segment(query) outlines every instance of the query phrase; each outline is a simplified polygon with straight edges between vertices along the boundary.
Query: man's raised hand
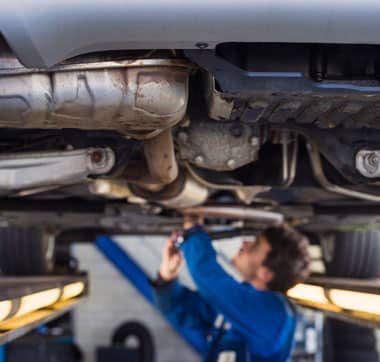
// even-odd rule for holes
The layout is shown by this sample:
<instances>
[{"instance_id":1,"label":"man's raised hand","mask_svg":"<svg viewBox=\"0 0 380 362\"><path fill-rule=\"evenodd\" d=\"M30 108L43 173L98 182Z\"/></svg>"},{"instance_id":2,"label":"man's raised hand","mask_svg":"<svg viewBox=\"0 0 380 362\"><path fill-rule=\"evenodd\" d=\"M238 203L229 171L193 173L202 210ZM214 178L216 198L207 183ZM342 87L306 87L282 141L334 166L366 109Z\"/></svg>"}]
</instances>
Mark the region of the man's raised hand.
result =
<instances>
[{"instance_id":1,"label":"man's raised hand","mask_svg":"<svg viewBox=\"0 0 380 362\"><path fill-rule=\"evenodd\" d=\"M162 253L162 259L160 268L159 272L162 279L166 281L171 281L177 278L181 267L183 263L183 258L180 250L176 247L175 243L177 238L180 234L179 232L173 232L171 236L165 243Z\"/></svg>"}]
</instances>

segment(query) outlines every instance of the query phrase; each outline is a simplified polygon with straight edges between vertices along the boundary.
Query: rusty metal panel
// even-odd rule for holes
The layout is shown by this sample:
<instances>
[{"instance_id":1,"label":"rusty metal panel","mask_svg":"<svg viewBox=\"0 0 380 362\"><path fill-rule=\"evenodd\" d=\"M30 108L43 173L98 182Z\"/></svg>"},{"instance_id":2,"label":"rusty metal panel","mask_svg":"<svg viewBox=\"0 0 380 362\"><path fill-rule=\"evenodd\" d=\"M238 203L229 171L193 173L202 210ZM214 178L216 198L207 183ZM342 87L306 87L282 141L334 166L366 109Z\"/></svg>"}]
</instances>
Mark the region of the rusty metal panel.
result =
<instances>
[{"instance_id":1,"label":"rusty metal panel","mask_svg":"<svg viewBox=\"0 0 380 362\"><path fill-rule=\"evenodd\" d=\"M130 132L146 132L165 129L181 121L185 114L188 100L188 80L190 69L185 62L169 60L141 60L122 64L104 64L102 69L100 63L62 67L54 71L44 72L39 71L23 72L18 68L15 74L10 71L0 76L0 127L33 128L69 128L92 129L114 129L126 134Z\"/></svg>"}]
</instances>

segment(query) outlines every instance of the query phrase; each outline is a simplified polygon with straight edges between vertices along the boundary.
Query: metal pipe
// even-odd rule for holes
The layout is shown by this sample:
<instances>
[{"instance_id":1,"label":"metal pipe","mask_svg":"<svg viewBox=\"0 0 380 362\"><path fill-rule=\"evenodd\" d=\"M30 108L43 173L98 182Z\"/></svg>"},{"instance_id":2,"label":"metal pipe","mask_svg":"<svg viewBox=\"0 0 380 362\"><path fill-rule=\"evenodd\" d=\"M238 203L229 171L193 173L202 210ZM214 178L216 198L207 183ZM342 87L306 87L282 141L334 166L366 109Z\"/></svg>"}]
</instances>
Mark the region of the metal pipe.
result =
<instances>
[{"instance_id":1,"label":"metal pipe","mask_svg":"<svg viewBox=\"0 0 380 362\"><path fill-rule=\"evenodd\" d=\"M242 220L249 220L265 222L272 224L281 225L284 221L284 217L282 214L274 212L264 210L245 207L233 206L199 206L197 207L192 207L184 209L181 212L185 215L191 216L192 215L196 216L200 216L216 218L224 218Z\"/></svg>"},{"instance_id":2,"label":"metal pipe","mask_svg":"<svg viewBox=\"0 0 380 362\"><path fill-rule=\"evenodd\" d=\"M122 199L126 199L132 195L127 182L125 179L96 179L89 184L89 191L97 195L103 196L111 198Z\"/></svg>"},{"instance_id":3,"label":"metal pipe","mask_svg":"<svg viewBox=\"0 0 380 362\"><path fill-rule=\"evenodd\" d=\"M178 166L175 155L173 139L171 129L167 129L153 138L143 141L144 147L144 152L149 172L153 179L160 183L165 185L174 182L178 176Z\"/></svg>"},{"instance_id":4,"label":"metal pipe","mask_svg":"<svg viewBox=\"0 0 380 362\"><path fill-rule=\"evenodd\" d=\"M207 199L209 195L208 188L198 182L187 173L182 187L176 195L167 199L160 201L159 203L167 207L172 208L185 208L203 204Z\"/></svg>"},{"instance_id":5,"label":"metal pipe","mask_svg":"<svg viewBox=\"0 0 380 362\"><path fill-rule=\"evenodd\" d=\"M285 164L283 163L283 187L288 187L292 185L294 181L296 174L297 163L298 151L298 135L295 135L295 139L294 139L290 165L288 165L288 146L286 143L286 148L283 148L283 162L284 162L285 157L286 159L286 173L284 172ZM284 158L284 153L286 153L286 158L285 156Z\"/></svg>"},{"instance_id":6,"label":"metal pipe","mask_svg":"<svg viewBox=\"0 0 380 362\"><path fill-rule=\"evenodd\" d=\"M237 196L241 200L248 197L249 204L254 201L259 202L268 203L272 205L277 205L277 203L270 199L256 198L255 195L259 193L267 192L271 190L271 186L263 185L248 186L242 185L220 184L214 183L206 180L199 175L192 167L188 162L183 163L189 173L196 181L210 189L222 190L233 191Z\"/></svg>"},{"instance_id":7,"label":"metal pipe","mask_svg":"<svg viewBox=\"0 0 380 362\"><path fill-rule=\"evenodd\" d=\"M193 178L190 174L181 172L176 180L170 184L165 186L159 191L151 190L140 184L130 184L132 194L140 198L158 203L170 208L185 208L203 204L208 199L208 188Z\"/></svg>"},{"instance_id":8,"label":"metal pipe","mask_svg":"<svg viewBox=\"0 0 380 362\"><path fill-rule=\"evenodd\" d=\"M96 176L108 174L114 166L116 161L114 152L109 148L88 148L66 151L54 151L15 153L4 154L0 155L0 193L6 193L17 191L23 191L27 193L44 192L47 188L86 182L90 175Z\"/></svg>"},{"instance_id":9,"label":"metal pipe","mask_svg":"<svg viewBox=\"0 0 380 362\"><path fill-rule=\"evenodd\" d=\"M289 180L289 154L288 147L289 149L288 136L288 132L286 131L282 133L281 142L282 140L282 174L283 184L287 184Z\"/></svg>"}]
</instances>

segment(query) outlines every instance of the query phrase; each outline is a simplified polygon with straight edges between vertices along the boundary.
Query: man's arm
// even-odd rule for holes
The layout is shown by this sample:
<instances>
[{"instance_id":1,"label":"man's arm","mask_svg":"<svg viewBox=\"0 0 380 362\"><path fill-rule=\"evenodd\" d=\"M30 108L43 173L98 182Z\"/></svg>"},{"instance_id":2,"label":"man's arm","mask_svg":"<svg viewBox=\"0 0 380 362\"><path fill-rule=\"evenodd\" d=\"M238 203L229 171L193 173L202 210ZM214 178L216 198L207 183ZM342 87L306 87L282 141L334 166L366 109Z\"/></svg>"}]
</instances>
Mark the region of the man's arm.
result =
<instances>
[{"instance_id":1,"label":"man's arm","mask_svg":"<svg viewBox=\"0 0 380 362\"><path fill-rule=\"evenodd\" d=\"M245 283L239 283L226 273L221 266L217 263L215 250L212 246L210 238L200 226L195 226L187 231L186 240L181 247L183 251L189 270L201 296L219 312L223 314L234 327L247 338L252 350L264 356L268 356L277 352L286 336L284 332L288 324L290 329L289 320L284 302L281 297L272 292L258 291Z\"/></svg>"},{"instance_id":2,"label":"man's arm","mask_svg":"<svg viewBox=\"0 0 380 362\"><path fill-rule=\"evenodd\" d=\"M165 285L154 288L154 294L157 306L166 317L172 321L184 327L198 330L206 337L212 326L215 316L215 312L199 295L199 294L183 286L177 281L177 280L173 280Z\"/></svg>"},{"instance_id":3,"label":"man's arm","mask_svg":"<svg viewBox=\"0 0 380 362\"><path fill-rule=\"evenodd\" d=\"M175 245L176 238L178 234L174 233L165 243L162 253L162 259L159 272L159 283L155 284L154 293L157 306L165 315L170 320L183 326L199 330L205 337L209 331L215 318L215 312L197 293L181 285L177 280L180 269L183 263L183 258L181 253Z\"/></svg>"}]
</instances>

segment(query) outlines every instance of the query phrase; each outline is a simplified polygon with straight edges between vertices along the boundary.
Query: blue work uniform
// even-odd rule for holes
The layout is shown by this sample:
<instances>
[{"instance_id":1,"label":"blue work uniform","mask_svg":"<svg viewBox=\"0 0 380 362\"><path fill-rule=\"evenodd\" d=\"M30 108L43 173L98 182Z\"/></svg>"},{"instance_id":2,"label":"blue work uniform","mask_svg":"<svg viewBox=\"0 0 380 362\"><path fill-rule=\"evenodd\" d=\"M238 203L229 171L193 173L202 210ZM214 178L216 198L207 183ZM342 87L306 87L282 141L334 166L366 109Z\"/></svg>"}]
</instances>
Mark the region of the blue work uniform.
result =
<instances>
[{"instance_id":1,"label":"blue work uniform","mask_svg":"<svg viewBox=\"0 0 380 362\"><path fill-rule=\"evenodd\" d=\"M221 356L226 356L225 360L237 362L283 362L288 360L292 348L296 324L296 312L287 299L279 293L257 290L249 283L240 283L230 276L217 262L216 253L206 232L198 225L186 232L185 242L181 246L190 273L197 287L197 292L192 291L175 281L155 290L155 294L157 305L167 318L184 327L192 330L196 330L202 335L204 342L203 352L204 361L211 362L223 360ZM219 319L219 326L214 325Z\"/></svg>"}]
</instances>

